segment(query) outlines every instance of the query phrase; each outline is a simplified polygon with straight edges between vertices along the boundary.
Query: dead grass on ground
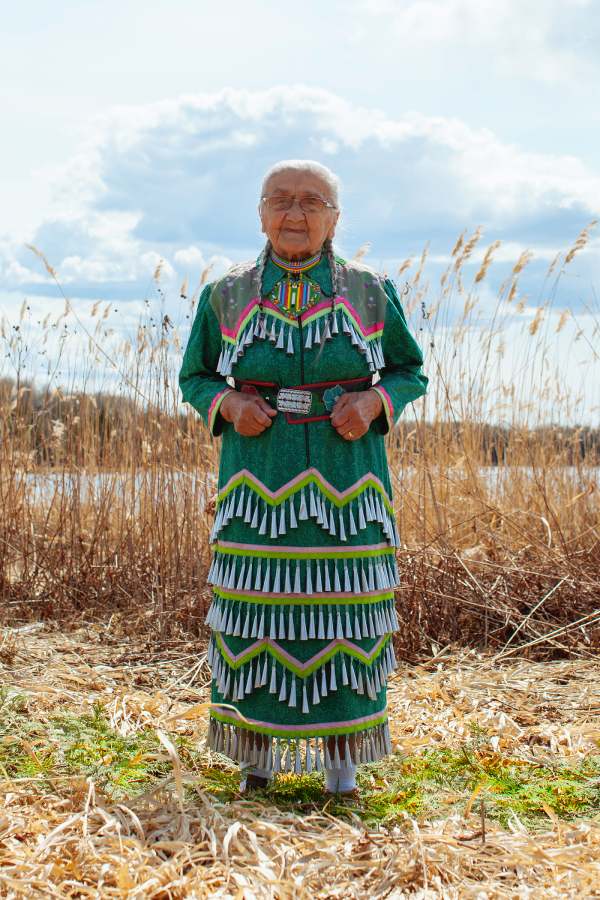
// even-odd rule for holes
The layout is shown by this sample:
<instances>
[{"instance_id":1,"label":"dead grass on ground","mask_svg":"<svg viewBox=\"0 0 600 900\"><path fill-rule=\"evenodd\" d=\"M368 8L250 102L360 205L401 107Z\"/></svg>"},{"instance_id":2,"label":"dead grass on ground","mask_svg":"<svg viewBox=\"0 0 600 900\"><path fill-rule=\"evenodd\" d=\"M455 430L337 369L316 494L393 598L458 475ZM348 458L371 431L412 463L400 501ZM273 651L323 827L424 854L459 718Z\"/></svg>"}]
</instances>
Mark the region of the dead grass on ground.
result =
<instances>
[{"instance_id":1,"label":"dead grass on ground","mask_svg":"<svg viewBox=\"0 0 600 900\"><path fill-rule=\"evenodd\" d=\"M204 747L208 672L201 644L177 640L153 646L129 636L116 616L109 626L92 626L64 635L45 624L0 632L0 670L4 691L1 739L0 894L7 897L224 898L442 897L456 898L600 897L600 688L595 660L535 662L513 657L499 662L489 655L449 650L419 665L404 664L390 683L389 702L395 753L386 763L362 768L360 801L324 801L317 776L301 779L285 776L273 790L245 800L236 793L236 771ZM87 723L68 744L61 742L69 723ZM115 754L129 758L129 782L116 765ZM88 746L93 723L98 746Z\"/></svg>"}]
</instances>

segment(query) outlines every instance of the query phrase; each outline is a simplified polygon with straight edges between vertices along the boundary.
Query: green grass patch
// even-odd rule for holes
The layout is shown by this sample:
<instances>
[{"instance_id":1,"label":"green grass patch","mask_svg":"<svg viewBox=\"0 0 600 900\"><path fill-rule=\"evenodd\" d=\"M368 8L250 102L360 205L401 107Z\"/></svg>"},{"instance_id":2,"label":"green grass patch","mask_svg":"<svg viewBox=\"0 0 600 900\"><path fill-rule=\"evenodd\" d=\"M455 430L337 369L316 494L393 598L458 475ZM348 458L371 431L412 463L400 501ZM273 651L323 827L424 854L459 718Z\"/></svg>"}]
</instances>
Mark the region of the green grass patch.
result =
<instances>
[{"instance_id":1,"label":"green grass patch","mask_svg":"<svg viewBox=\"0 0 600 900\"><path fill-rule=\"evenodd\" d=\"M590 755L574 766L558 759L551 766L494 751L485 730L473 725L471 738L458 748L437 748L406 756L395 754L376 764L359 768L360 799L325 798L321 774L279 776L265 792L257 792L252 799L299 812L325 808L332 814L359 817L368 824L393 824L407 817L442 817L471 808L477 812L483 802L486 816L505 826L515 814L530 827L547 823L549 812L564 820L600 814L600 754ZM171 775L172 765L153 728L144 728L124 737L112 728L100 704L96 704L89 714L76 716L68 713L50 716L46 721L35 720L28 697L0 689L0 777L13 780L32 778L55 789L60 779L91 776L99 789L114 800L135 797ZM239 773L229 764L206 767L189 736L171 735L185 770L194 774L198 788L213 795L217 801L228 802L239 798ZM191 800L195 789L187 786Z\"/></svg>"},{"instance_id":2,"label":"green grass patch","mask_svg":"<svg viewBox=\"0 0 600 900\"><path fill-rule=\"evenodd\" d=\"M476 811L483 802L486 816L506 825L515 813L521 821L533 826L538 821L547 819L549 810L562 819L596 815L600 810L600 755L589 756L576 766L568 766L558 760L555 765L539 765L532 761L495 752L491 749L466 743L460 748L431 749L409 757L391 756L387 762L372 767L371 784L365 784L365 819L391 822L404 811L422 816L442 816L454 812L464 812L470 802ZM368 781L368 773L362 777Z\"/></svg>"},{"instance_id":3,"label":"green grass patch","mask_svg":"<svg viewBox=\"0 0 600 900\"><path fill-rule=\"evenodd\" d=\"M52 716L42 723L31 717L27 698L0 688L0 773L6 778L14 780L35 777L49 785L62 777L91 776L99 788L115 800L140 794L171 773L172 765L154 730L146 727L124 737L112 728L100 704L95 704L90 714L76 716L68 713ZM189 738L175 734L173 740L183 764L188 768L194 769L198 757Z\"/></svg>"}]
</instances>

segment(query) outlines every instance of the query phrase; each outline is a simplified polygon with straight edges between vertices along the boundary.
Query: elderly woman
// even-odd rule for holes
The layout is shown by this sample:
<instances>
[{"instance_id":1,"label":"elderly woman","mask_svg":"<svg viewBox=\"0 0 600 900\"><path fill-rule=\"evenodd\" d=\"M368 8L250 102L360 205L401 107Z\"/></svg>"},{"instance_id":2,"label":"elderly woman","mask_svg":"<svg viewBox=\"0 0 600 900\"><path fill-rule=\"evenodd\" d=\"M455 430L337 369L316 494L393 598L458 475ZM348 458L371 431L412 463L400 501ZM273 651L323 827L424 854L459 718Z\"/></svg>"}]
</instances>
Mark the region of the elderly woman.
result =
<instances>
[{"instance_id":1,"label":"elderly woman","mask_svg":"<svg viewBox=\"0 0 600 900\"><path fill-rule=\"evenodd\" d=\"M405 405L426 392L428 379L422 372L423 355L410 333L394 283L361 264L336 256L331 244L340 213L337 176L313 161L287 160L272 167L264 178L258 210L267 242L257 260L236 265L202 291L178 380L184 400L197 410L213 435L222 435L217 504L211 536L213 551L208 578L214 597L206 619L212 630L208 656L213 675L209 746L241 764L243 789L266 785L274 773L325 771L327 791L355 791L356 764L374 762L391 751L386 709L386 680L395 665L392 636L398 625L393 592L399 580L394 551L399 542L383 436L395 425Z\"/></svg>"}]
</instances>

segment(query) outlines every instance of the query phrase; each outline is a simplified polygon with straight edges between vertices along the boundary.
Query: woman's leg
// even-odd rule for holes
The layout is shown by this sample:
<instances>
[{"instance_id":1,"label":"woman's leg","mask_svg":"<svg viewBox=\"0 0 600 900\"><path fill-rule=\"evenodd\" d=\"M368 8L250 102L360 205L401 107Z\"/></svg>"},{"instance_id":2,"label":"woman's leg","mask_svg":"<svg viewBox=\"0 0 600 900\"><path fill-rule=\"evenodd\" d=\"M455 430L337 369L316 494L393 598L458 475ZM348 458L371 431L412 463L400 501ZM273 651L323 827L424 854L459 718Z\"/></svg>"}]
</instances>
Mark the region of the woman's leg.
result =
<instances>
[{"instance_id":1,"label":"woman's leg","mask_svg":"<svg viewBox=\"0 0 600 900\"><path fill-rule=\"evenodd\" d=\"M272 769L262 768L249 763L240 763L241 780L240 785L241 792L254 788L263 788L267 786L272 777ZM269 741L268 737L263 735L255 734L251 745L260 753L263 749L267 749Z\"/></svg>"},{"instance_id":2,"label":"woman's leg","mask_svg":"<svg viewBox=\"0 0 600 900\"><path fill-rule=\"evenodd\" d=\"M326 790L331 793L350 793L357 789L356 778L357 766L353 763L347 765L344 760L339 767L333 766L325 767ZM239 789L243 792L249 789L267 787L273 776L272 769L261 768L250 763L240 763L240 769L242 778ZM253 744L258 752L266 747L269 739L265 736L255 734L253 740ZM330 757L333 761L336 748L336 738L331 736L328 740L328 749ZM354 748L354 737L350 736L350 752L353 756Z\"/></svg>"},{"instance_id":3,"label":"woman's leg","mask_svg":"<svg viewBox=\"0 0 600 900\"><path fill-rule=\"evenodd\" d=\"M326 790L331 793L350 793L357 789L356 778L357 766L353 763L347 764L342 759L340 767L331 766L325 768ZM329 755L333 761L335 753L336 745L336 737L328 738L328 747ZM350 746L350 753L354 756L354 736L352 735L348 738Z\"/></svg>"}]
</instances>

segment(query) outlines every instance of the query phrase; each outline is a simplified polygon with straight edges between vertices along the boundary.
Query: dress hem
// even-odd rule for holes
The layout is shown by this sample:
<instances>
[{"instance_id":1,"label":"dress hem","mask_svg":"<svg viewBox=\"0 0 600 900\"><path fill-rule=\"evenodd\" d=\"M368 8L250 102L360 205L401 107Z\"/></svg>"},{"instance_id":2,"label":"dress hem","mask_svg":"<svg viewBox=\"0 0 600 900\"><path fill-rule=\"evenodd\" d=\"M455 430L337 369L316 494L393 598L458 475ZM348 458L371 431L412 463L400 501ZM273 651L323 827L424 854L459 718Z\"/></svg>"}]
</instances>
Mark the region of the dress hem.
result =
<instances>
[{"instance_id":1,"label":"dress hem","mask_svg":"<svg viewBox=\"0 0 600 900\"><path fill-rule=\"evenodd\" d=\"M208 745L211 750L221 753L240 765L250 765L280 773L308 774L328 768L334 768L375 762L392 753L392 748L386 712L372 717L372 723L366 727L356 719L356 728L352 729L352 723L327 727L326 723L310 726L311 733L286 730L266 724L256 726L248 720L241 726L211 713L208 732Z\"/></svg>"}]
</instances>

